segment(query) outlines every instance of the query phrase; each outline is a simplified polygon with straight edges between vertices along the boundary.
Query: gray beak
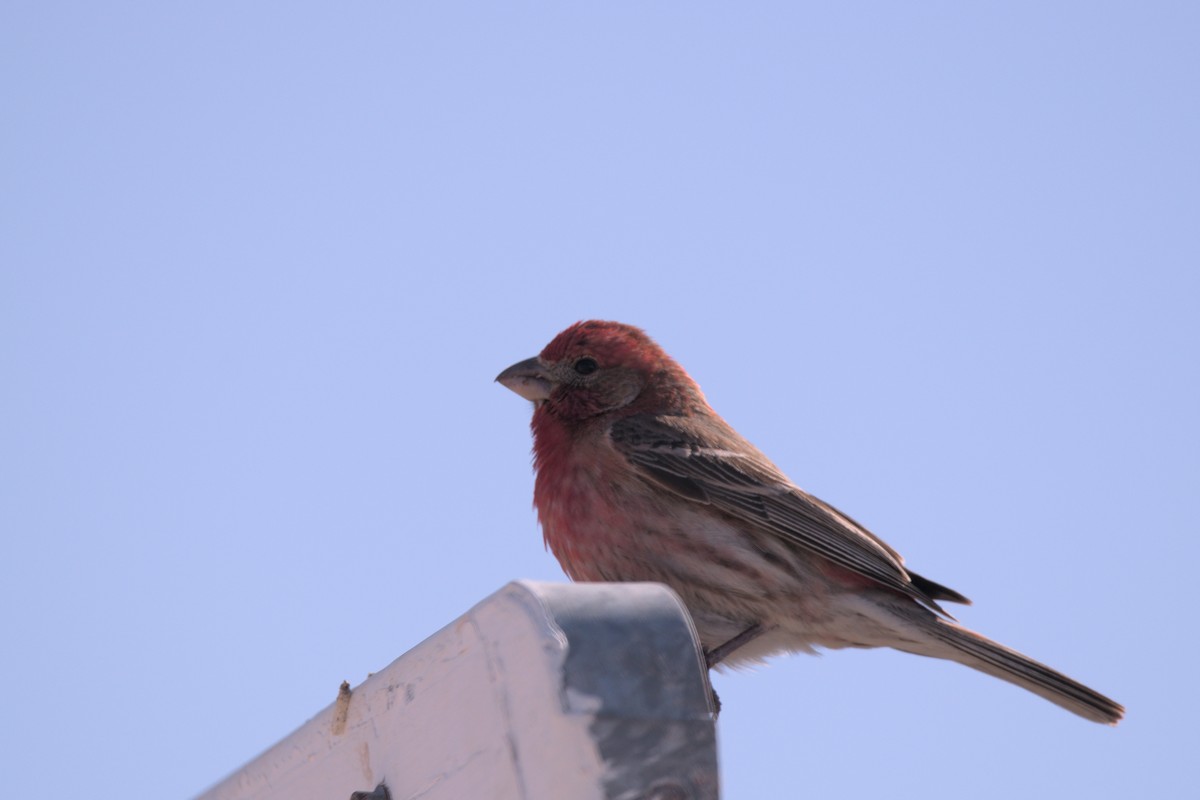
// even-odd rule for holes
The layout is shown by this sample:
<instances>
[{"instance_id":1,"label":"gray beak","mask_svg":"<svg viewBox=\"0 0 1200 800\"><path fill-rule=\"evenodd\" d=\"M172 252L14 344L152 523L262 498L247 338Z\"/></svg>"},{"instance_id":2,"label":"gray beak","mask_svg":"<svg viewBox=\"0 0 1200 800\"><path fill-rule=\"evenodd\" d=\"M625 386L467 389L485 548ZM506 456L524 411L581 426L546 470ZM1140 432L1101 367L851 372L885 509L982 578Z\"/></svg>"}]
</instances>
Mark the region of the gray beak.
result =
<instances>
[{"instance_id":1,"label":"gray beak","mask_svg":"<svg viewBox=\"0 0 1200 800\"><path fill-rule=\"evenodd\" d=\"M524 398L538 404L549 398L552 382L548 374L541 364L538 358L534 357L512 365L500 373L495 380Z\"/></svg>"}]
</instances>

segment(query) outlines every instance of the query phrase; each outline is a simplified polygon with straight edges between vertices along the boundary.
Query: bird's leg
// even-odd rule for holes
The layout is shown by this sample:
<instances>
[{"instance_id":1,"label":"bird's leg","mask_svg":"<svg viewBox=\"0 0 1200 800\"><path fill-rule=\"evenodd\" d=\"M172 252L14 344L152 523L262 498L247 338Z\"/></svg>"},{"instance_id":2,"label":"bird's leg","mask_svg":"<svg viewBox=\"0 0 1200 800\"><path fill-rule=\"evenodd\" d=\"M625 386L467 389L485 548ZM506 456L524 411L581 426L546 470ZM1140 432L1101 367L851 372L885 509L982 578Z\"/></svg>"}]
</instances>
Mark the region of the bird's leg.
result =
<instances>
[{"instance_id":1,"label":"bird's leg","mask_svg":"<svg viewBox=\"0 0 1200 800\"><path fill-rule=\"evenodd\" d=\"M760 623L756 623L724 643L710 650L705 651L706 662L709 669L715 666L736 650L766 632L767 628Z\"/></svg>"},{"instance_id":2,"label":"bird's leg","mask_svg":"<svg viewBox=\"0 0 1200 800\"><path fill-rule=\"evenodd\" d=\"M724 643L710 650L705 650L706 665L710 670L733 652L764 633L769 629L760 623L756 623ZM720 716L721 702L716 692L710 685L711 698L714 706L714 722Z\"/></svg>"}]
</instances>

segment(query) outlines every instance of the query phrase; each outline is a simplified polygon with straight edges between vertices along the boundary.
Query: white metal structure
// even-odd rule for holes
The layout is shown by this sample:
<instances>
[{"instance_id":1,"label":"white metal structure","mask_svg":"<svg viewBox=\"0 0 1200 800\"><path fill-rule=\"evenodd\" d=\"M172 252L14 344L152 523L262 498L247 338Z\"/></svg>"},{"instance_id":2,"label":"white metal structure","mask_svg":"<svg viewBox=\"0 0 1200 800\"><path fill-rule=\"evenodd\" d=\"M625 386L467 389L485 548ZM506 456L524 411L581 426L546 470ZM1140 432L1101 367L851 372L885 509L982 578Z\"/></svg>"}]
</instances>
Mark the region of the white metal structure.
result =
<instances>
[{"instance_id":1,"label":"white metal structure","mask_svg":"<svg viewBox=\"0 0 1200 800\"><path fill-rule=\"evenodd\" d=\"M691 621L676 594L658 584L549 584L513 582L355 688L344 685L336 701L282 741L198 798L204 800L347 800L356 792L399 800L567 800L599 798L626 800L715 800L718 796L714 715L704 661Z\"/></svg>"}]
</instances>

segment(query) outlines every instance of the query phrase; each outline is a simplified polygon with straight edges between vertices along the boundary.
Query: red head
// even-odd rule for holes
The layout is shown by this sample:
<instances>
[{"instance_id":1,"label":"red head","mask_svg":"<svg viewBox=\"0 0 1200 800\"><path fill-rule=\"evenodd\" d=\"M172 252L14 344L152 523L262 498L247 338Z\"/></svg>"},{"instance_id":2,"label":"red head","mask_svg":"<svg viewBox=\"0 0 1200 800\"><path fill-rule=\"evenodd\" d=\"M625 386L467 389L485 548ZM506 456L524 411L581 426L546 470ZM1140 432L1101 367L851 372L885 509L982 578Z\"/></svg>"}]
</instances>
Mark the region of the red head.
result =
<instances>
[{"instance_id":1,"label":"red head","mask_svg":"<svg viewBox=\"0 0 1200 800\"><path fill-rule=\"evenodd\" d=\"M563 421L579 421L608 412L634 413L647 411L682 414L708 407L700 389L681 367L673 360L643 331L635 327L615 322L593 320L576 323L557 335L536 358L519 363L500 374L496 379Z\"/></svg>"}]
</instances>

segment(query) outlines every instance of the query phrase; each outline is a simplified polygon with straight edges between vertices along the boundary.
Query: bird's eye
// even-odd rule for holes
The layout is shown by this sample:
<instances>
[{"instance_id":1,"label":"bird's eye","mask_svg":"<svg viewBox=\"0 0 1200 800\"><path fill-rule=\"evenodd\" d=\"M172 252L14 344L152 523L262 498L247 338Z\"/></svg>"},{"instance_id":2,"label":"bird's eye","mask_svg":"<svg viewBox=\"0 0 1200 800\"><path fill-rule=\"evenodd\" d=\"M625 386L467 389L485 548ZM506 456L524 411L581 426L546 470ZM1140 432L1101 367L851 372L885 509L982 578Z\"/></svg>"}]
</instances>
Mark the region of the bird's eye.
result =
<instances>
[{"instance_id":1,"label":"bird's eye","mask_svg":"<svg viewBox=\"0 0 1200 800\"><path fill-rule=\"evenodd\" d=\"M592 358L588 357L584 357L579 359L574 363L573 367L576 372L581 375L588 375L594 372L598 369L598 363Z\"/></svg>"}]
</instances>

